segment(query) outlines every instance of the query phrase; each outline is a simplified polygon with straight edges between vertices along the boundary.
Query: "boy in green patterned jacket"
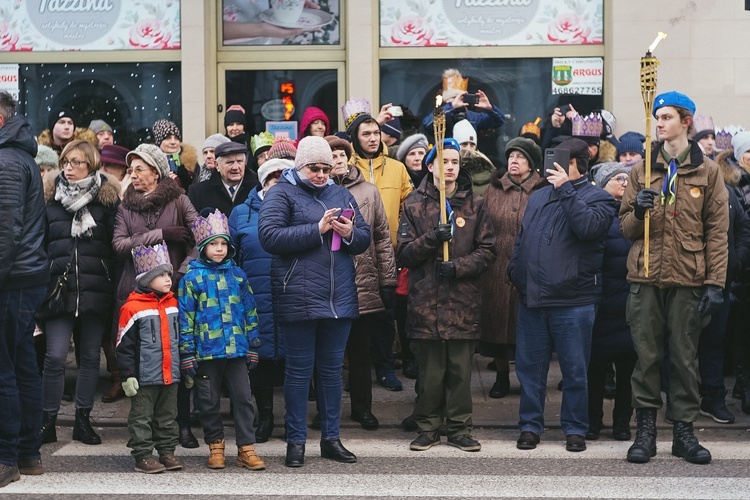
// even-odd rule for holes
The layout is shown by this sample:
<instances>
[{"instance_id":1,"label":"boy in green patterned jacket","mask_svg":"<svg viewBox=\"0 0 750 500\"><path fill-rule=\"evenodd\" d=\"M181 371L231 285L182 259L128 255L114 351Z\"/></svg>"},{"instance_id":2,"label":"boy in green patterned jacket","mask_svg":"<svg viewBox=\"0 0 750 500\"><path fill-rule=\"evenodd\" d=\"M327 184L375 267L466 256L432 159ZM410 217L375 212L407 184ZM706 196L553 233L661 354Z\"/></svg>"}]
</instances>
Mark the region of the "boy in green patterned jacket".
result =
<instances>
[{"instance_id":1,"label":"boy in green patterned jacket","mask_svg":"<svg viewBox=\"0 0 750 500\"><path fill-rule=\"evenodd\" d=\"M256 441L253 426L255 414L248 374L258 363L257 349L259 345L258 322L254 297L246 273L232 261L235 251L230 241L227 217L217 210L210 214L210 209L204 209L202 216L195 219L192 228L200 253L199 258L191 262L179 285L180 347L181 371L184 376L195 380L197 403L204 432L205 441L209 446L210 452L208 468L220 469L225 467L223 426L219 410L222 384L226 385L232 402L238 452L237 466L255 470L265 469L265 462L257 456L254 447Z\"/></svg>"}]
</instances>

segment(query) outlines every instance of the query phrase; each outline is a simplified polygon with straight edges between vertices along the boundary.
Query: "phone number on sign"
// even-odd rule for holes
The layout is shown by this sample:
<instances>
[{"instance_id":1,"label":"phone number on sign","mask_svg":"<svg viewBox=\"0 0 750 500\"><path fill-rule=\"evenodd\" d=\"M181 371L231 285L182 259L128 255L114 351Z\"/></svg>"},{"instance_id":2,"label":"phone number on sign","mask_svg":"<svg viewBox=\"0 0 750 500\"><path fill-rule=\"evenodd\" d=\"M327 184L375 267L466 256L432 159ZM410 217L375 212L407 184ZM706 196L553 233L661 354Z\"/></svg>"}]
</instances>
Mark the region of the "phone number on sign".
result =
<instances>
[{"instance_id":1,"label":"phone number on sign","mask_svg":"<svg viewBox=\"0 0 750 500\"><path fill-rule=\"evenodd\" d=\"M552 95L574 94L583 95L602 95L602 90L601 86L580 86L578 87L554 87L552 90Z\"/></svg>"}]
</instances>

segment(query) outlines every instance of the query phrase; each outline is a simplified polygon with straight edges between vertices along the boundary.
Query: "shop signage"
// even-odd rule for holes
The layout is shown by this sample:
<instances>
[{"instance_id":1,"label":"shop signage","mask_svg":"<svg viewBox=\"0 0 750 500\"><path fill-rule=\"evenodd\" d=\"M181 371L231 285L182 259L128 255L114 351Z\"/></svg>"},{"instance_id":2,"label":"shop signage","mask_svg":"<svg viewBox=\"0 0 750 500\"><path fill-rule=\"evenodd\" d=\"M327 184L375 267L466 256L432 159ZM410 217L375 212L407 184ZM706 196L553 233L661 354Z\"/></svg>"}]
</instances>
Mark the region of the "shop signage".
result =
<instances>
[{"instance_id":1,"label":"shop signage","mask_svg":"<svg viewBox=\"0 0 750 500\"><path fill-rule=\"evenodd\" d=\"M16 101L19 99L19 64L0 64L0 91L4 91L10 93Z\"/></svg>"},{"instance_id":2,"label":"shop signage","mask_svg":"<svg viewBox=\"0 0 750 500\"><path fill-rule=\"evenodd\" d=\"M576 45L603 44L603 0L460 0L380 0L380 43L381 47L461 46Z\"/></svg>"},{"instance_id":3,"label":"shop signage","mask_svg":"<svg viewBox=\"0 0 750 500\"><path fill-rule=\"evenodd\" d=\"M168 50L180 48L180 0L25 0L13 2L12 6L0 9L0 50L15 51L61 51Z\"/></svg>"},{"instance_id":4,"label":"shop signage","mask_svg":"<svg viewBox=\"0 0 750 500\"><path fill-rule=\"evenodd\" d=\"M266 131L268 132L276 138L281 138L294 141L297 140L297 128L298 124L297 121L266 121Z\"/></svg>"},{"instance_id":5,"label":"shop signage","mask_svg":"<svg viewBox=\"0 0 750 500\"><path fill-rule=\"evenodd\" d=\"M592 57L590 58L553 58L552 69L552 95L559 95L572 94L579 95L601 95L603 86L603 58Z\"/></svg>"}]
</instances>

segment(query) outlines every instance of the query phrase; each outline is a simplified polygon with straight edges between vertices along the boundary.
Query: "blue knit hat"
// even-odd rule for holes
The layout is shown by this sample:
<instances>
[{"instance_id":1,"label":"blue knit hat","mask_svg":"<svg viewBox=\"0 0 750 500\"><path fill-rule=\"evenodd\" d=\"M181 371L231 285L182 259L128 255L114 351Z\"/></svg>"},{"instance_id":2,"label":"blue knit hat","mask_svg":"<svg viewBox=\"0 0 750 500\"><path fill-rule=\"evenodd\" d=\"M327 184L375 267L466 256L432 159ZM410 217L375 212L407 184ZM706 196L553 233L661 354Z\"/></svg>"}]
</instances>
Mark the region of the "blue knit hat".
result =
<instances>
[{"instance_id":1,"label":"blue knit hat","mask_svg":"<svg viewBox=\"0 0 750 500\"><path fill-rule=\"evenodd\" d=\"M617 148L617 158L624 153L628 152L637 153L644 157L644 146L643 142L634 137L627 137L620 140L620 144Z\"/></svg>"}]
</instances>

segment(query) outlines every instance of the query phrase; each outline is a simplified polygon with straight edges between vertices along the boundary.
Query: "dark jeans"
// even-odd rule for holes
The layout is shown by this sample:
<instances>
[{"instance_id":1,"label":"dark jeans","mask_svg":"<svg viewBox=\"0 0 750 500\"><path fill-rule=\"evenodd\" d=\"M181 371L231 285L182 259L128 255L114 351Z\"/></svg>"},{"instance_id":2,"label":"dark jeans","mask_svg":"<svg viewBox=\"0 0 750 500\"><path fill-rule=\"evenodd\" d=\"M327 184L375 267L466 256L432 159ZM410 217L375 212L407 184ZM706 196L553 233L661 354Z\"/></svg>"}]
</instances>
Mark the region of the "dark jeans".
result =
<instances>
[{"instance_id":1,"label":"dark jeans","mask_svg":"<svg viewBox=\"0 0 750 500\"><path fill-rule=\"evenodd\" d=\"M724 341L727 331L731 304L729 291L724 290L724 302L721 309L715 314L711 316L711 321L700 333L698 345L698 359L700 379L700 391L702 395L714 392L721 392L725 391L724 380Z\"/></svg>"},{"instance_id":2,"label":"dark jeans","mask_svg":"<svg viewBox=\"0 0 750 500\"><path fill-rule=\"evenodd\" d=\"M370 341L377 333L377 323L371 320L371 314L366 314L357 319L353 320L347 344L347 351L349 363L349 389L351 401L351 409L352 413L356 412L371 411L372 407L372 387Z\"/></svg>"},{"instance_id":3,"label":"dark jeans","mask_svg":"<svg viewBox=\"0 0 750 500\"><path fill-rule=\"evenodd\" d=\"M414 360L414 356L409 346L410 341L407 336L406 330L407 310L408 296L396 295L394 311L398 332L401 349L401 358L403 362Z\"/></svg>"},{"instance_id":4,"label":"dark jeans","mask_svg":"<svg viewBox=\"0 0 750 500\"><path fill-rule=\"evenodd\" d=\"M394 362L393 347L395 339L395 328L393 310L374 313L368 315L372 323L371 350L372 363L375 368L377 376L381 377L389 373L394 373L393 362Z\"/></svg>"},{"instance_id":5,"label":"dark jeans","mask_svg":"<svg viewBox=\"0 0 750 500\"><path fill-rule=\"evenodd\" d=\"M128 418L128 430L130 434L130 439L127 446L132 449L131 453L137 459L150 456L155 448L160 455L167 454L173 454L179 440L179 431L175 420L177 411L176 401L177 397L177 384L140 387L136 395L131 398L131 408Z\"/></svg>"},{"instance_id":6,"label":"dark jeans","mask_svg":"<svg viewBox=\"0 0 750 500\"><path fill-rule=\"evenodd\" d=\"M38 459L40 455L42 414L43 399L41 381L38 370L33 339L34 323L33 315L44 297L46 286L14 290L0 291L0 464L11 466L16 465L19 458Z\"/></svg>"},{"instance_id":7,"label":"dark jeans","mask_svg":"<svg viewBox=\"0 0 750 500\"><path fill-rule=\"evenodd\" d=\"M220 413L220 403L222 387L222 383L226 384L232 405L237 447L256 443L253 425L255 413L245 357L240 358L203 360L199 362L195 382L196 397L205 441L208 444L224 438L223 424Z\"/></svg>"},{"instance_id":8,"label":"dark jeans","mask_svg":"<svg viewBox=\"0 0 750 500\"><path fill-rule=\"evenodd\" d=\"M190 402L193 389L188 389L185 385L185 379L183 376L180 382L179 381L176 397L176 404L177 408L176 417L176 421L180 429L190 427L191 407Z\"/></svg>"},{"instance_id":9,"label":"dark jeans","mask_svg":"<svg viewBox=\"0 0 750 500\"><path fill-rule=\"evenodd\" d=\"M342 393L342 375L343 359L351 324L351 319L332 319L324 319L284 323L280 325L286 348L286 367L284 389L286 409L287 443L294 444L305 444L307 435L307 427L306 423L309 382L313 372L313 366L317 367L317 395L321 418L321 439L336 439L340 437L339 430Z\"/></svg>"},{"instance_id":10,"label":"dark jeans","mask_svg":"<svg viewBox=\"0 0 750 500\"><path fill-rule=\"evenodd\" d=\"M613 422L624 421L629 422L632 415L632 401L631 378L637 359L636 352L632 350L612 355L604 356L592 354L588 370L589 426L599 425L603 418L603 406L606 372L614 362L616 370L615 404L613 411Z\"/></svg>"}]
</instances>

